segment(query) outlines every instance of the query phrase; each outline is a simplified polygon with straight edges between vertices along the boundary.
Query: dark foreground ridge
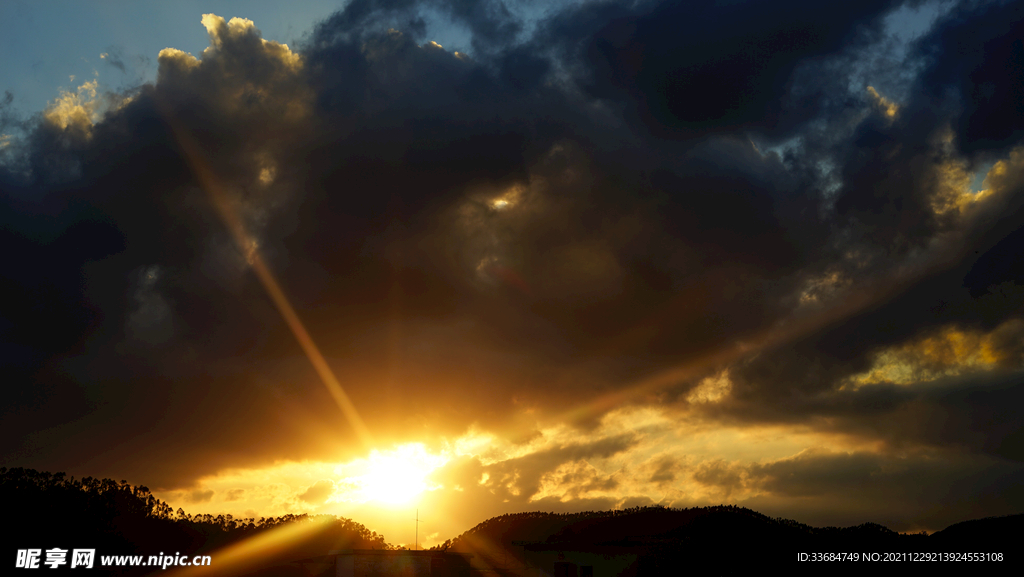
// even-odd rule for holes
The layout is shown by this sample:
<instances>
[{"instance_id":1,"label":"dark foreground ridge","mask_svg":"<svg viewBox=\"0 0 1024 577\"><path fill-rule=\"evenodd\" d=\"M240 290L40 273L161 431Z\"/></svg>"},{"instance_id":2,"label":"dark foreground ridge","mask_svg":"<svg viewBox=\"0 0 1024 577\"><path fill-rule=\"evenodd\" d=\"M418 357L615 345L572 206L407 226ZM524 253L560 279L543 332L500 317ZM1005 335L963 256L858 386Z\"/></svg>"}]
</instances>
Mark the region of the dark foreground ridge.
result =
<instances>
[{"instance_id":1,"label":"dark foreground ridge","mask_svg":"<svg viewBox=\"0 0 1024 577\"><path fill-rule=\"evenodd\" d=\"M784 566L821 570L827 567L868 567L865 554L879 554L881 564L886 557L904 566L926 562L938 564L945 561L914 561L915 554L935 560L938 553L1003 553L999 567L1010 567L1024 524L1024 514L965 521L933 534L900 534L873 522L851 527L813 527L788 519L770 517L742 507L722 505L702 508L672 509L655 506L623 510L564 514L542 513L517 513L489 519L454 540L452 550L472 552L494 567L554 565L558 560L579 566L594 565L595 575L667 575L686 567L713 566L712 574ZM838 553L841 560L810 560L816 554L832 559ZM800 553L807 553L808 560L799 560ZM604 563L611 571L597 571ZM520 575L509 570L506 575Z\"/></svg>"},{"instance_id":2,"label":"dark foreground ridge","mask_svg":"<svg viewBox=\"0 0 1024 577\"><path fill-rule=\"evenodd\" d=\"M821 570L830 567L869 568L883 563L948 565L1007 569L1016 565L1019 536L1024 533L1024 513L962 522L932 534L900 534L874 522L851 527L813 527L788 519L769 517L741 506L720 506L684 509L652 507L560 514L537 511L496 516L433 549L472 555L472 575L537 575L537 567L546 573L640 576L673 574L683 568L713 567L712 575L779 566ZM161 552L211 556L215 562L203 569L202 575L292 576L335 575L335 568L324 556L336 550L396 550L382 536L351 520L329 516L290 515L277 518L235 519L230 516L190 515L154 498L146 487L111 480L83 479L19 468L0 468L0 504L9 525L8 568L14 564L17 549L96 548L97 554L152 555ZM227 548L243 542L253 542L273 530L304 525L315 528L302 532L302 538L253 548L252 558L228 566ZM137 567L115 571L96 566L90 574L142 575L164 572L160 569ZM935 554L969 556L1001 554L1002 561L976 560L914 560L918 557L936 559ZM830 556L833 560L800 560L799 555ZM883 560L866 562L864 554L878 554ZM50 567L39 567L50 575Z\"/></svg>"},{"instance_id":3,"label":"dark foreground ridge","mask_svg":"<svg viewBox=\"0 0 1024 577\"><path fill-rule=\"evenodd\" d=\"M9 574L14 568L18 549L96 549L96 564L92 570L72 569L66 565L55 570L41 564L38 570L43 576L63 571L79 575L124 575L171 574L162 568L136 567L115 570L98 566L101 555L135 556L182 553L189 557L210 555L212 563L194 575L304 576L310 574L309 569L293 561L317 557L336 549L392 549L384 537L351 520L332 516L288 515L276 518L236 519L229 515L190 515L155 498L146 487L105 479L86 478L77 480L62 473L51 473L19 468L0 468L0 508L9 526L4 565L0 565L0 574ZM252 560L235 563L227 572L225 550L247 540L261 544L250 551ZM277 529L284 530L308 524L297 539L271 541L266 539ZM31 570L23 570L24 575L35 575Z\"/></svg>"}]
</instances>

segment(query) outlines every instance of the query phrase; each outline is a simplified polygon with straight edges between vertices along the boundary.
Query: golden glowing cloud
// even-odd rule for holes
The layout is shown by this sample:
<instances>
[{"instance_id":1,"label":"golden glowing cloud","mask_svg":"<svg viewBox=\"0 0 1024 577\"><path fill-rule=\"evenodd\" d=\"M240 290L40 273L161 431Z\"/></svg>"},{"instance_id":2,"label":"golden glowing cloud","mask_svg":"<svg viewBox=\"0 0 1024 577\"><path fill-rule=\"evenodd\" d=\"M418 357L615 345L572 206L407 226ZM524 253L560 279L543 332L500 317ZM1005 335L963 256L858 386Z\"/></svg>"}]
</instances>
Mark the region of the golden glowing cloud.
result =
<instances>
[{"instance_id":1,"label":"golden glowing cloud","mask_svg":"<svg viewBox=\"0 0 1024 577\"><path fill-rule=\"evenodd\" d=\"M43 113L44 122L54 128L73 134L79 138L91 139L93 127L109 113L119 110L132 101L133 97L110 92L100 95L98 81L94 79L79 86L74 92L62 91L60 96L51 103ZM9 144L9 137L0 137L0 150ZM74 81L73 74L69 80Z\"/></svg>"},{"instance_id":2,"label":"golden glowing cloud","mask_svg":"<svg viewBox=\"0 0 1024 577\"><path fill-rule=\"evenodd\" d=\"M799 303L802 305L817 303L827 300L844 288L851 284L851 280L838 269L832 269L827 271L819 276L809 279L799 297Z\"/></svg>"},{"instance_id":3,"label":"golden glowing cloud","mask_svg":"<svg viewBox=\"0 0 1024 577\"><path fill-rule=\"evenodd\" d=\"M271 184L274 180L275 176L275 170L273 166L265 166L260 169L259 180L263 185L267 185Z\"/></svg>"},{"instance_id":4,"label":"golden glowing cloud","mask_svg":"<svg viewBox=\"0 0 1024 577\"><path fill-rule=\"evenodd\" d=\"M227 21L223 18L214 14L203 14L201 21L210 36L210 46L204 50L204 56L212 53L223 48L226 41L236 41L248 36L258 36L259 32L252 20L237 17ZM263 49L271 58L285 64L289 68L296 70L301 67L301 57L296 53L291 51L287 45L261 38Z\"/></svg>"},{"instance_id":5,"label":"golden glowing cloud","mask_svg":"<svg viewBox=\"0 0 1024 577\"><path fill-rule=\"evenodd\" d=\"M871 96L875 104L880 108L882 112L887 118L891 119L895 117L899 109L895 103L888 99L880 95L874 87L868 85L867 91Z\"/></svg>"},{"instance_id":6,"label":"golden glowing cloud","mask_svg":"<svg viewBox=\"0 0 1024 577\"><path fill-rule=\"evenodd\" d=\"M715 375L704 378L697 387L693 389L687 397L687 401L691 403L709 403L719 401L731 392L732 383L729 377L729 372L727 369Z\"/></svg>"},{"instance_id":7,"label":"golden glowing cloud","mask_svg":"<svg viewBox=\"0 0 1024 577\"><path fill-rule=\"evenodd\" d=\"M524 187L521 185L514 185L499 195L491 199L488 204L493 210L503 210L514 207L520 201L524 194Z\"/></svg>"},{"instance_id":8,"label":"golden glowing cloud","mask_svg":"<svg viewBox=\"0 0 1024 577\"><path fill-rule=\"evenodd\" d=\"M161 50L158 54L158 61L160 65L161 72L163 72L169 67L176 69L183 69L185 70L199 66L199 60L191 54L176 48L168 47Z\"/></svg>"},{"instance_id":9,"label":"golden glowing cloud","mask_svg":"<svg viewBox=\"0 0 1024 577\"><path fill-rule=\"evenodd\" d=\"M963 214L973 205L982 202L992 197L992 189L988 186L977 192L971 190L971 185L974 175L968 172L965 161L954 159L947 159L939 168L937 175L938 180L935 194L932 198L932 209L937 215L956 214ZM1000 161L989 170L989 176L996 170L1005 168L1005 161ZM989 181L986 176L985 182Z\"/></svg>"},{"instance_id":10,"label":"golden glowing cloud","mask_svg":"<svg viewBox=\"0 0 1024 577\"><path fill-rule=\"evenodd\" d=\"M236 18L226 21L222 17L212 14L204 14L201 21L210 36L210 44L201 54L202 60L180 50L172 48L161 50L158 57L159 66L158 83L180 89L193 90L221 109L221 113L233 115L262 115L258 122L293 122L306 119L311 112L309 88L297 77L303 66L301 56L286 45L261 38L260 33L251 20Z\"/></svg>"},{"instance_id":11,"label":"golden glowing cloud","mask_svg":"<svg viewBox=\"0 0 1024 577\"><path fill-rule=\"evenodd\" d=\"M974 194L974 199L978 201L986 199L1013 189L1024 170L1024 147L1019 147L1012 150L1006 159L999 160L988 170L982 183L982 189Z\"/></svg>"},{"instance_id":12,"label":"golden glowing cloud","mask_svg":"<svg viewBox=\"0 0 1024 577\"><path fill-rule=\"evenodd\" d=\"M843 389L856 389L868 384L887 383L905 385L933 381L940 378L992 370L1001 366L1019 366L1024 360L1010 351L1019 350L1000 346L1008 340L1018 339L1024 331L1024 321L1014 319L1004 323L989 333L953 326L949 326L905 344L883 350L876 354L871 368L867 371L849 378Z\"/></svg>"},{"instance_id":13,"label":"golden glowing cloud","mask_svg":"<svg viewBox=\"0 0 1024 577\"><path fill-rule=\"evenodd\" d=\"M60 97L55 100L46 110L43 115L45 120L51 125L62 130L70 129L79 131L86 136L91 136L92 125L99 119L99 111L100 103L97 99L97 92L98 82L94 80L83 84L74 92L63 91Z\"/></svg>"}]
</instances>

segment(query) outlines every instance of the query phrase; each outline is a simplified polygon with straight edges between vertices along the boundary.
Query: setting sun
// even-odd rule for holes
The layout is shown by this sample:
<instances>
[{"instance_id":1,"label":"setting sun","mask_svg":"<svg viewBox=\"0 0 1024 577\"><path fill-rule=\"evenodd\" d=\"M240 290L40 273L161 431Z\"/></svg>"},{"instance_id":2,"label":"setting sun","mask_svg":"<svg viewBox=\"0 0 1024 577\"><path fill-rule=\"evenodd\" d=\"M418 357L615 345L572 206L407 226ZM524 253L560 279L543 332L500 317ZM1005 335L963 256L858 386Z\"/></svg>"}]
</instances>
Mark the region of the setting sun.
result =
<instances>
[{"instance_id":1,"label":"setting sun","mask_svg":"<svg viewBox=\"0 0 1024 577\"><path fill-rule=\"evenodd\" d=\"M409 443L385 452L374 450L367 459L358 463L357 467L361 474L344 477L340 483L343 488L336 495L336 500L343 501L373 502L392 505L408 504L426 490L434 488L428 479L429 474L447 461L446 457L429 454L421 443Z\"/></svg>"}]
</instances>

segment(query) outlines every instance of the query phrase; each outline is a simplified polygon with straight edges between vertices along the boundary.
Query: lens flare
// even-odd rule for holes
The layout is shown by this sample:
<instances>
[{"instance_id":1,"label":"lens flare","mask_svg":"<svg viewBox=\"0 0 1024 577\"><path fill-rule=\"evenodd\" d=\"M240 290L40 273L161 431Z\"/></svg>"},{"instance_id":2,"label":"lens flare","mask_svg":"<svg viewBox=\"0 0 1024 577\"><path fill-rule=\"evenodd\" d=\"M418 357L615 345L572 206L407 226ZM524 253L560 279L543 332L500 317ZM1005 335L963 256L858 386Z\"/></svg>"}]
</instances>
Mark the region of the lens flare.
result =
<instances>
[{"instance_id":1,"label":"lens flare","mask_svg":"<svg viewBox=\"0 0 1024 577\"><path fill-rule=\"evenodd\" d=\"M332 522L327 519L311 519L303 521L294 522L270 529L236 543L210 553L211 561L210 566L198 566L178 567L167 572L168 577L214 576L221 577L243 575L265 567L268 563L281 562L280 557L303 543L308 541L330 528Z\"/></svg>"},{"instance_id":2,"label":"lens flare","mask_svg":"<svg viewBox=\"0 0 1024 577\"><path fill-rule=\"evenodd\" d=\"M237 245L244 255L317 372L321 380L364 445L373 446L373 438L356 409L301 321L284 292L262 258L257 242L247 230L224 187L215 173L204 160L200 148L191 135L174 120L173 115L165 113L166 118L200 185L210 198Z\"/></svg>"}]
</instances>

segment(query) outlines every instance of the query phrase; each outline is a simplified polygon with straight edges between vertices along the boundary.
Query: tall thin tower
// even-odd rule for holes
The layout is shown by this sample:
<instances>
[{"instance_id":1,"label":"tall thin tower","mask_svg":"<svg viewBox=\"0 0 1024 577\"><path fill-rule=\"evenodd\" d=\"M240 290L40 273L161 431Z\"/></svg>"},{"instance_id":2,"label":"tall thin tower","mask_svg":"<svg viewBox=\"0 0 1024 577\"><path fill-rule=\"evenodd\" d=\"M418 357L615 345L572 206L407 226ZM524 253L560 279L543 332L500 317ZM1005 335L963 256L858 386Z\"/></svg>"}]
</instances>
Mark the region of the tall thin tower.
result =
<instances>
[{"instance_id":1,"label":"tall thin tower","mask_svg":"<svg viewBox=\"0 0 1024 577\"><path fill-rule=\"evenodd\" d=\"M418 550L418 526L419 522L418 515L418 508L416 511L416 529L414 545L414 550Z\"/></svg>"}]
</instances>

